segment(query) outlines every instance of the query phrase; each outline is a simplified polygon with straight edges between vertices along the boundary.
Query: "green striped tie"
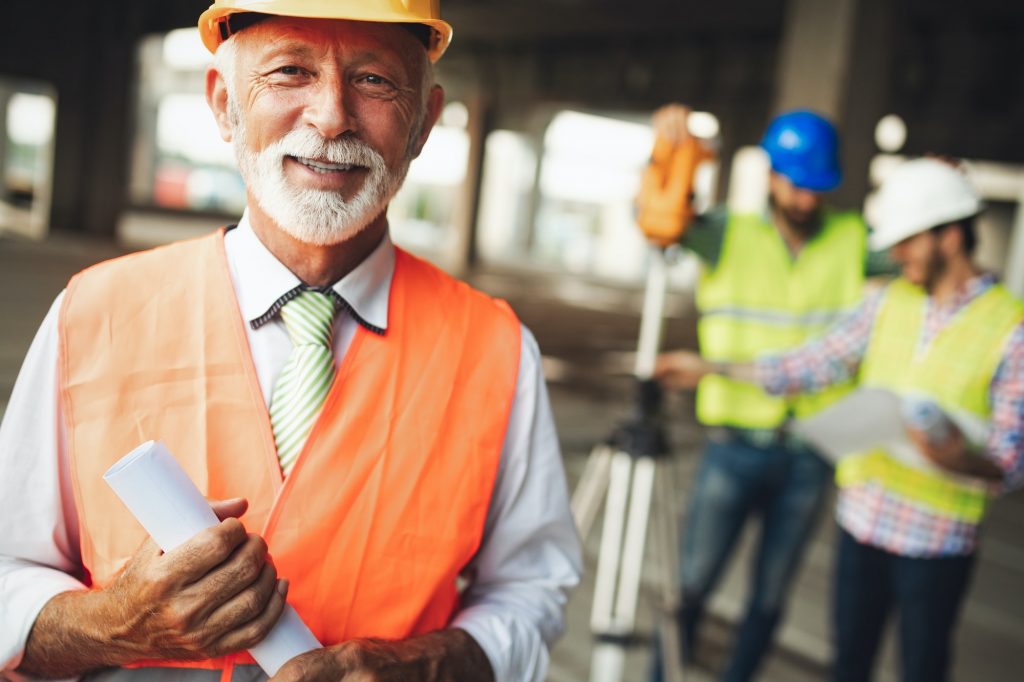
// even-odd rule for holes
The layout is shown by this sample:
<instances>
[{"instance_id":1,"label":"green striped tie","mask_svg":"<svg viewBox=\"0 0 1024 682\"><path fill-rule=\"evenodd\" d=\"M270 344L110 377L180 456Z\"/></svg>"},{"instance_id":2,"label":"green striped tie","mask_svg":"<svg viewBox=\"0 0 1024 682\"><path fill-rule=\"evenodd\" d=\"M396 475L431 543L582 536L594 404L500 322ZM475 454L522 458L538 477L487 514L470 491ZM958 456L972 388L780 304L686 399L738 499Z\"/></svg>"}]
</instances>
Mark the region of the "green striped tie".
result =
<instances>
[{"instance_id":1,"label":"green striped tie","mask_svg":"<svg viewBox=\"0 0 1024 682\"><path fill-rule=\"evenodd\" d=\"M287 475L294 464L320 412L335 375L335 366L332 351L333 321L335 308L333 300L323 293L306 290L283 306L280 313L293 344L293 348L275 384L270 407L271 423L283 474Z\"/></svg>"}]
</instances>

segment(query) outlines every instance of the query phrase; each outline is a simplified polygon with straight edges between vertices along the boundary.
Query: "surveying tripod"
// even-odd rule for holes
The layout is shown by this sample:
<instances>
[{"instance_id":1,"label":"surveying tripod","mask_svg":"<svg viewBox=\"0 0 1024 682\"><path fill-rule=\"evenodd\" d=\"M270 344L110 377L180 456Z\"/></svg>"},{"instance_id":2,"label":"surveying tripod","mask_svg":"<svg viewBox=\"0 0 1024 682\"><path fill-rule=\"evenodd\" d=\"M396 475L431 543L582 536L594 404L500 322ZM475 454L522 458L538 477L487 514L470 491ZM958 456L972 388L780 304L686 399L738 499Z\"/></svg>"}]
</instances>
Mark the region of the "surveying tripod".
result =
<instances>
[{"instance_id":1,"label":"surveying tripod","mask_svg":"<svg viewBox=\"0 0 1024 682\"><path fill-rule=\"evenodd\" d=\"M587 538L603 501L605 508L590 626L597 640L592 657L590 682L618 682L622 678L627 648L636 644L635 619L648 524L649 520L653 529L663 610L660 629L663 677L668 682L684 681L676 617L678 611L676 506L669 450L663 427L660 386L652 379L662 333L667 285L668 257L664 247L652 246L652 264L648 272L634 374L638 383L633 416L592 450L572 499L572 510L582 538Z\"/></svg>"}]
</instances>

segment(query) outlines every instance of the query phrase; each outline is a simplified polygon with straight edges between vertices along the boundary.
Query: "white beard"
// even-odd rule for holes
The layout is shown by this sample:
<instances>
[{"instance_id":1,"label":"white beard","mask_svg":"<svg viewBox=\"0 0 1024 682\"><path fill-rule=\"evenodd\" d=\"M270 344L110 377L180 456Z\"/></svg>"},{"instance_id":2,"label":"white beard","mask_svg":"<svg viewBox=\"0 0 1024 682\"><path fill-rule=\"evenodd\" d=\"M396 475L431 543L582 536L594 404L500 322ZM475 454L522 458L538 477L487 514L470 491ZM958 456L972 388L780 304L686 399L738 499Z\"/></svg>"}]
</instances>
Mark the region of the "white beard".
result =
<instances>
[{"instance_id":1,"label":"white beard","mask_svg":"<svg viewBox=\"0 0 1024 682\"><path fill-rule=\"evenodd\" d=\"M309 128L293 130L258 153L250 151L246 143L246 131L243 117L236 110L233 147L241 175L249 191L263 210L284 231L301 242L320 246L337 244L350 238L369 225L383 212L404 181L411 159L407 157L395 171L390 171L381 155L364 142L353 138L325 139ZM350 201L335 192L311 188L299 189L291 186L284 175L285 156L361 166L368 169L363 186Z\"/></svg>"}]
</instances>

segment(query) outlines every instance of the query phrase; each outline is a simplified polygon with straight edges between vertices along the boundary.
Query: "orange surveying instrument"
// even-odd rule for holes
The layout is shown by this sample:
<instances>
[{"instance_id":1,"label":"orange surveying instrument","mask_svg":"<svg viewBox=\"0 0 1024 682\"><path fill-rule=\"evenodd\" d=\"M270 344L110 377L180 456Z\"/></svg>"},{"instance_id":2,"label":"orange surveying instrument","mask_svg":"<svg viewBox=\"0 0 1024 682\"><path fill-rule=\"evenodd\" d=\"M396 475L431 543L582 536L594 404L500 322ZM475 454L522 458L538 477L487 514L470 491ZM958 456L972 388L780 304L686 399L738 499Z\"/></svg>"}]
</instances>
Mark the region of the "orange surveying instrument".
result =
<instances>
[{"instance_id":1,"label":"orange surveying instrument","mask_svg":"<svg viewBox=\"0 0 1024 682\"><path fill-rule=\"evenodd\" d=\"M668 247L676 244L694 218L695 179L701 162L713 160L713 154L700 140L685 133L686 109L673 106L668 113L676 115L667 127L655 122L657 136L650 163L644 172L640 194L637 201L639 227L651 245L651 263L646 284L634 375L638 384L633 414L591 452L572 498L572 509L581 537L587 538L603 502L605 507L591 617L591 629L597 641L593 651L590 682L619 682L623 676L626 650L637 643L635 619L648 522L653 526L662 602L660 635L663 676L669 682L682 682L685 672L680 650L675 614L678 610L676 500L661 407L661 389L652 376L661 341L668 276Z\"/></svg>"},{"instance_id":2,"label":"orange surveying instrument","mask_svg":"<svg viewBox=\"0 0 1024 682\"><path fill-rule=\"evenodd\" d=\"M674 141L660 135L656 139L650 162L644 171L637 203L638 212L637 221L641 230L649 241L660 247L666 247L676 244L694 217L693 195L697 170L702 162L714 160L714 155L708 147L696 137L686 136L682 141Z\"/></svg>"}]
</instances>

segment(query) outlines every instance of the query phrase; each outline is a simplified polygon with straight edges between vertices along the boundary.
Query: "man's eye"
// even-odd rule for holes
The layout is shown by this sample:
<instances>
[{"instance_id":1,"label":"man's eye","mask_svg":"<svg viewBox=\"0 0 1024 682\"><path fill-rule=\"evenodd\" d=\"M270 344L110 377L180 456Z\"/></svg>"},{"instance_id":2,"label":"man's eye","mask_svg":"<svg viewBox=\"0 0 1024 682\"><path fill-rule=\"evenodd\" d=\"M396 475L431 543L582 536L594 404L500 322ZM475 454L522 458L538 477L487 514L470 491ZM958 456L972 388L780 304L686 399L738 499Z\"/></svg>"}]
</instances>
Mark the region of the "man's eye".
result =
<instances>
[{"instance_id":1,"label":"man's eye","mask_svg":"<svg viewBox=\"0 0 1024 682\"><path fill-rule=\"evenodd\" d=\"M278 69L278 72L283 75L290 76L295 76L302 75L303 69L297 66L290 66L284 66Z\"/></svg>"},{"instance_id":2,"label":"man's eye","mask_svg":"<svg viewBox=\"0 0 1024 682\"><path fill-rule=\"evenodd\" d=\"M383 77L375 74L368 74L362 77L362 81L370 85L380 86L384 86L391 85L389 81Z\"/></svg>"}]
</instances>

